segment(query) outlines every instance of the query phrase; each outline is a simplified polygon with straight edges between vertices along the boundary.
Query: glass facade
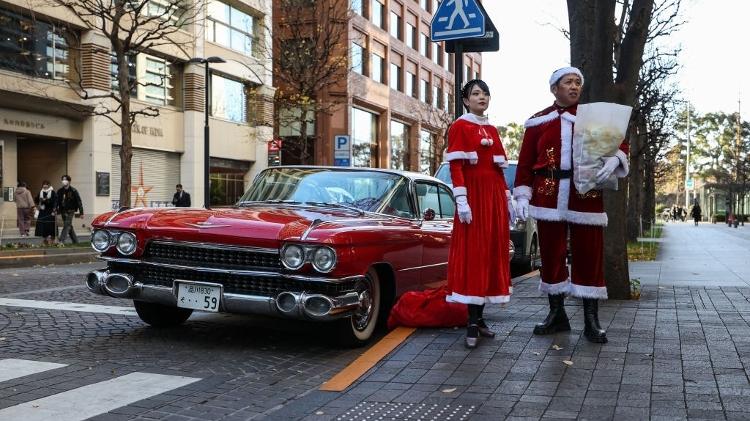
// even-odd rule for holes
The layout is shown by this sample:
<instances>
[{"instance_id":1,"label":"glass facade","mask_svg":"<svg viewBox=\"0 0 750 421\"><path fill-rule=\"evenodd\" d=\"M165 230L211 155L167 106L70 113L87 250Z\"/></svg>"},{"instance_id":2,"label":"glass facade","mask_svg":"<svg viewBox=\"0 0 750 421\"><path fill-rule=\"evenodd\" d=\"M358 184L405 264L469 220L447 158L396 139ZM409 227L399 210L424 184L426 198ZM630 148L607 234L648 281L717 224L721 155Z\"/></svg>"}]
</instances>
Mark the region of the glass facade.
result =
<instances>
[{"instance_id":1,"label":"glass facade","mask_svg":"<svg viewBox=\"0 0 750 421\"><path fill-rule=\"evenodd\" d=\"M63 26L59 26L20 15L9 10L0 8L0 68L40 78L63 80L67 80L69 76L70 53L71 45L75 37Z\"/></svg>"},{"instance_id":2,"label":"glass facade","mask_svg":"<svg viewBox=\"0 0 750 421\"><path fill-rule=\"evenodd\" d=\"M432 175L437 169L434 161L435 151L434 152L435 135L425 130L420 131L419 157L420 155L419 170L420 172Z\"/></svg>"},{"instance_id":3,"label":"glass facade","mask_svg":"<svg viewBox=\"0 0 750 421\"><path fill-rule=\"evenodd\" d=\"M365 15L364 14L363 5L363 0L352 0L351 3L352 10L357 14L361 16Z\"/></svg>"},{"instance_id":4,"label":"glass facade","mask_svg":"<svg viewBox=\"0 0 750 421\"><path fill-rule=\"evenodd\" d=\"M351 65L354 72L364 76L364 48L356 43L352 43L352 47L351 58L352 62Z\"/></svg>"},{"instance_id":5,"label":"glass facade","mask_svg":"<svg viewBox=\"0 0 750 421\"><path fill-rule=\"evenodd\" d=\"M402 27L401 23L402 21L401 16L391 10L390 15L389 32L392 37L402 40Z\"/></svg>"},{"instance_id":6,"label":"glass facade","mask_svg":"<svg viewBox=\"0 0 750 421\"><path fill-rule=\"evenodd\" d=\"M214 74L211 74L211 115L215 117L226 119L234 122L241 123L247 122L247 113L246 109L247 105L245 85L241 82Z\"/></svg>"},{"instance_id":7,"label":"glass facade","mask_svg":"<svg viewBox=\"0 0 750 421\"><path fill-rule=\"evenodd\" d=\"M370 76L373 80L380 83L384 83L384 73L383 75L384 58L375 53L373 53L371 57L371 61Z\"/></svg>"},{"instance_id":8,"label":"glass facade","mask_svg":"<svg viewBox=\"0 0 750 421\"><path fill-rule=\"evenodd\" d=\"M384 11L384 4L377 0L372 0L371 17L372 23L380 28L384 28L384 17L383 19Z\"/></svg>"},{"instance_id":9,"label":"glass facade","mask_svg":"<svg viewBox=\"0 0 750 421\"><path fill-rule=\"evenodd\" d=\"M412 49L416 49L416 42L417 32L416 27L408 23L407 22L406 29L406 45Z\"/></svg>"},{"instance_id":10,"label":"glass facade","mask_svg":"<svg viewBox=\"0 0 750 421\"><path fill-rule=\"evenodd\" d=\"M237 173L211 172L210 177L210 200L212 205L217 206L229 206L235 204L244 193L244 185L243 174Z\"/></svg>"},{"instance_id":11,"label":"glass facade","mask_svg":"<svg viewBox=\"0 0 750 421\"><path fill-rule=\"evenodd\" d=\"M416 97L416 81L417 79L416 75L412 73L407 71L405 79L406 85L405 93L413 97Z\"/></svg>"},{"instance_id":12,"label":"glass facade","mask_svg":"<svg viewBox=\"0 0 750 421\"><path fill-rule=\"evenodd\" d=\"M389 85L391 89L395 90L400 91L402 90L401 81L401 67L394 63L390 63L390 68Z\"/></svg>"},{"instance_id":13,"label":"glass facade","mask_svg":"<svg viewBox=\"0 0 750 421\"><path fill-rule=\"evenodd\" d=\"M219 1L213 0L208 3L205 35L207 40L243 53L246 55L259 56L259 52L255 45L257 42L257 30L256 17L252 16L226 4Z\"/></svg>"},{"instance_id":14,"label":"glass facade","mask_svg":"<svg viewBox=\"0 0 750 421\"><path fill-rule=\"evenodd\" d=\"M158 105L178 105L176 87L179 83L177 81L178 73L173 64L161 58L142 53L127 58L129 70L128 81L131 97ZM115 54L110 53L110 65L111 87L113 91L118 91L119 87L118 73L119 73Z\"/></svg>"},{"instance_id":15,"label":"glass facade","mask_svg":"<svg viewBox=\"0 0 750 421\"><path fill-rule=\"evenodd\" d=\"M378 168L378 163L377 132L378 115L356 108L352 108L352 166L359 167L369 167Z\"/></svg>"},{"instance_id":16,"label":"glass facade","mask_svg":"<svg viewBox=\"0 0 750 421\"><path fill-rule=\"evenodd\" d=\"M408 145L409 135L409 127L402 123L392 120L390 126L390 169L407 170L409 169L409 149Z\"/></svg>"}]
</instances>

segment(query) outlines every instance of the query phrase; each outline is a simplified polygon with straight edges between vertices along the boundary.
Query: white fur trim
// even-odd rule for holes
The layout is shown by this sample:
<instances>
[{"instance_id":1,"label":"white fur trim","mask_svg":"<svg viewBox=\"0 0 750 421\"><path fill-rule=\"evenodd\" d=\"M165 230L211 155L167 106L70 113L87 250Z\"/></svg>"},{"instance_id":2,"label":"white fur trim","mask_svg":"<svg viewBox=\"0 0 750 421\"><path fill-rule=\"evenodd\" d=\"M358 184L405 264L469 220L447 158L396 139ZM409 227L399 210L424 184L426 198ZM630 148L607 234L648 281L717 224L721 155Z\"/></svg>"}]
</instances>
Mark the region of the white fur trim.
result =
<instances>
[{"instance_id":1,"label":"white fur trim","mask_svg":"<svg viewBox=\"0 0 750 421\"><path fill-rule=\"evenodd\" d=\"M580 298L599 299L608 299L607 289L606 287L602 287L584 286L571 283L570 286L569 294L574 297Z\"/></svg>"},{"instance_id":2,"label":"white fur trim","mask_svg":"<svg viewBox=\"0 0 750 421\"><path fill-rule=\"evenodd\" d=\"M623 151L618 149L615 155L620 161L620 165L613 172L618 178L622 178L627 176L629 172L629 164L627 155Z\"/></svg>"},{"instance_id":3,"label":"white fur trim","mask_svg":"<svg viewBox=\"0 0 750 421\"><path fill-rule=\"evenodd\" d=\"M467 195L467 188L463 186L454 186L453 188L453 192L454 196Z\"/></svg>"},{"instance_id":4,"label":"white fur trim","mask_svg":"<svg viewBox=\"0 0 750 421\"><path fill-rule=\"evenodd\" d=\"M510 295L490 296L485 297L475 296L467 296L459 294L454 292L450 295L446 296L446 302L454 302L468 304L482 305L487 303L496 304L508 303L510 300Z\"/></svg>"},{"instance_id":5,"label":"white fur trim","mask_svg":"<svg viewBox=\"0 0 750 421\"><path fill-rule=\"evenodd\" d=\"M608 225L608 218L606 213L583 212L567 210L565 218L566 221L582 225L586 225L601 226L603 227Z\"/></svg>"},{"instance_id":6,"label":"white fur trim","mask_svg":"<svg viewBox=\"0 0 750 421\"><path fill-rule=\"evenodd\" d=\"M551 86L555 84L564 76L570 74L575 74L581 78L581 82L583 85L584 79L583 74L578 68L574 67L563 67L553 72L549 80L549 85Z\"/></svg>"},{"instance_id":7,"label":"white fur trim","mask_svg":"<svg viewBox=\"0 0 750 421\"><path fill-rule=\"evenodd\" d=\"M476 164L478 157L477 153L475 151L471 152L459 151L455 151L453 152L449 152L444 154L444 161L450 161L454 160L463 159L469 160L471 164Z\"/></svg>"},{"instance_id":8,"label":"white fur trim","mask_svg":"<svg viewBox=\"0 0 750 421\"><path fill-rule=\"evenodd\" d=\"M520 185L518 185L514 187L513 191L513 195L516 200L523 198L529 200L531 199L532 194L532 190L530 186Z\"/></svg>"},{"instance_id":9,"label":"white fur trim","mask_svg":"<svg viewBox=\"0 0 750 421\"><path fill-rule=\"evenodd\" d=\"M529 215L537 220L554 221L564 221L564 213L561 213L557 208L552 208L538 207L530 204L529 209Z\"/></svg>"},{"instance_id":10,"label":"white fur trim","mask_svg":"<svg viewBox=\"0 0 750 421\"><path fill-rule=\"evenodd\" d=\"M505 168L509 167L509 164L506 158L506 156L502 155L493 155L493 159L494 163L498 165L501 168Z\"/></svg>"},{"instance_id":11,"label":"white fur trim","mask_svg":"<svg viewBox=\"0 0 750 421\"><path fill-rule=\"evenodd\" d=\"M560 116L557 110L553 110L548 114L528 119L524 124L525 129L526 128L538 126L544 123L554 120Z\"/></svg>"},{"instance_id":12,"label":"white fur trim","mask_svg":"<svg viewBox=\"0 0 750 421\"><path fill-rule=\"evenodd\" d=\"M551 295L568 294L570 287L571 283L569 278L564 281L557 283L551 284L547 283L540 279L539 288L539 292L544 293Z\"/></svg>"},{"instance_id":13,"label":"white fur trim","mask_svg":"<svg viewBox=\"0 0 750 421\"><path fill-rule=\"evenodd\" d=\"M472 113L466 113L457 119L462 120L463 120L479 125L490 125L488 117L484 116L478 116Z\"/></svg>"}]
</instances>

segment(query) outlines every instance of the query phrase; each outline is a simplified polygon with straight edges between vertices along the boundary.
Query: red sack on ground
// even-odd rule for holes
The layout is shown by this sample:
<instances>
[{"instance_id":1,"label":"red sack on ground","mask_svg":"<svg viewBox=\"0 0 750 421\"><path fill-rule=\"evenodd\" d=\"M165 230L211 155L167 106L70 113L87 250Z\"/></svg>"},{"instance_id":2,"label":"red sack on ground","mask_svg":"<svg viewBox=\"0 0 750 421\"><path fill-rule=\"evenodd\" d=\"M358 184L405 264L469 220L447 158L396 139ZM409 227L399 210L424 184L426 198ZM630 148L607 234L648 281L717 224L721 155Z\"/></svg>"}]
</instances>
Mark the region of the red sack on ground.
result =
<instances>
[{"instance_id":1,"label":"red sack on ground","mask_svg":"<svg viewBox=\"0 0 750 421\"><path fill-rule=\"evenodd\" d=\"M407 292L403 294L391 310L388 320L388 329L392 329L398 326L413 327L443 327L466 326L468 319L467 304L446 302L446 296L450 293L446 285L441 288Z\"/></svg>"}]
</instances>

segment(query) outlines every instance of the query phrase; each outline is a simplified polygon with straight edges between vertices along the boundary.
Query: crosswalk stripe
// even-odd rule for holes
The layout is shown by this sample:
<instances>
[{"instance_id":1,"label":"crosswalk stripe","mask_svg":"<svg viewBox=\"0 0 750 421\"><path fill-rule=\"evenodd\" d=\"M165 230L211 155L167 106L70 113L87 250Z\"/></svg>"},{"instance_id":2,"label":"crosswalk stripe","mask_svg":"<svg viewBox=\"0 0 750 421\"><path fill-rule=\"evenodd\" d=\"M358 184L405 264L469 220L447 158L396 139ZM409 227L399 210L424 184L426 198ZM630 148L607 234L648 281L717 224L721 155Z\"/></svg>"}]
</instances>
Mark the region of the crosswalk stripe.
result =
<instances>
[{"instance_id":1,"label":"crosswalk stripe","mask_svg":"<svg viewBox=\"0 0 750 421\"><path fill-rule=\"evenodd\" d=\"M0 382L2 382L21 377L59 368L65 367L67 364L61 364L37 361L16 359L2 359L0 362Z\"/></svg>"},{"instance_id":2,"label":"crosswalk stripe","mask_svg":"<svg viewBox=\"0 0 750 421\"><path fill-rule=\"evenodd\" d=\"M81 421L156 395L199 381L199 378L155 374L138 372L134 372L123 376L85 386L36 400L27 402L0 410L0 421L46 421L50 420L61 421Z\"/></svg>"},{"instance_id":3,"label":"crosswalk stripe","mask_svg":"<svg viewBox=\"0 0 750 421\"><path fill-rule=\"evenodd\" d=\"M0 306L18 307L44 309L81 312L98 313L131 316L137 316L135 309L131 307L117 306L110 306L90 304L49 301L30 300L7 298L0 298Z\"/></svg>"}]
</instances>

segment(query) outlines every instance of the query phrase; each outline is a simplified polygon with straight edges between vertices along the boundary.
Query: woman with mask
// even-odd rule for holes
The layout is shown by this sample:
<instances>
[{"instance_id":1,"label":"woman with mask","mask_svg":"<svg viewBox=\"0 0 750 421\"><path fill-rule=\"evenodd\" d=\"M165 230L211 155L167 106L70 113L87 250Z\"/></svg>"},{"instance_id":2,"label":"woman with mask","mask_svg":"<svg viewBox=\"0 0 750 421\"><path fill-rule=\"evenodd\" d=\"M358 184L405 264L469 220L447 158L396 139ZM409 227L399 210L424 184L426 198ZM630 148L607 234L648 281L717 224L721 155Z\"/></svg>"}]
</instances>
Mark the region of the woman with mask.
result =
<instances>
[{"instance_id":1,"label":"woman with mask","mask_svg":"<svg viewBox=\"0 0 750 421\"><path fill-rule=\"evenodd\" d=\"M35 236L43 238L44 244L50 244L54 242L56 237L55 220L55 208L57 203L56 198L56 193L49 180L44 180L42 188L36 199L37 207L39 211L37 218L37 222L35 230Z\"/></svg>"}]
</instances>

